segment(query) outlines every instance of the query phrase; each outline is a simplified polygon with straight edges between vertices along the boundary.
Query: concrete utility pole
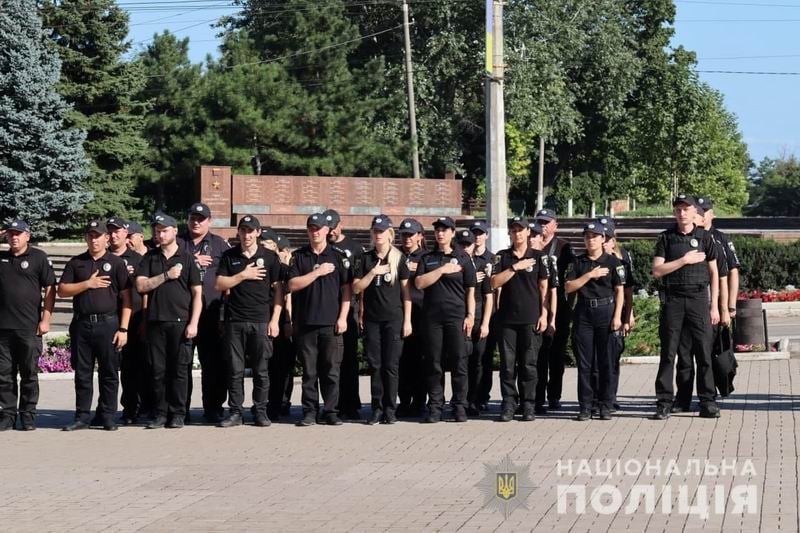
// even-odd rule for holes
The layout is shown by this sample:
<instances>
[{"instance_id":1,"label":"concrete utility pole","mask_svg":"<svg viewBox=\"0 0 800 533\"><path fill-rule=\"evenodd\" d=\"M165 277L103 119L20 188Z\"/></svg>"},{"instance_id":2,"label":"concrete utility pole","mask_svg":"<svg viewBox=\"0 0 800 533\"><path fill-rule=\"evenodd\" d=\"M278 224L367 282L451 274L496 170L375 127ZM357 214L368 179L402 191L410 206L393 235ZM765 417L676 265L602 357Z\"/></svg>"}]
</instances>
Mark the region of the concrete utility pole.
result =
<instances>
[{"instance_id":1,"label":"concrete utility pole","mask_svg":"<svg viewBox=\"0 0 800 533\"><path fill-rule=\"evenodd\" d=\"M538 179L537 194L537 212L544 207L544 194L543 190L544 186L544 166L545 144L544 136L540 136L539 151Z\"/></svg>"},{"instance_id":2,"label":"concrete utility pole","mask_svg":"<svg viewBox=\"0 0 800 533\"><path fill-rule=\"evenodd\" d=\"M508 246L509 242L507 226L508 214L508 195L506 171L504 101L503 12L503 0L486 0L487 30L487 69L485 85L486 101L486 121L487 125L486 146L487 208L487 217L490 230L489 243L490 249L495 252Z\"/></svg>"},{"instance_id":3,"label":"concrete utility pole","mask_svg":"<svg viewBox=\"0 0 800 533\"><path fill-rule=\"evenodd\" d=\"M417 127L416 120L415 97L413 79L413 68L412 63L409 21L409 13L407 0L403 0L402 7L403 17L405 48L405 58L407 81L408 105L409 110L410 132L412 148L412 158L413 178L419 180L420 176Z\"/></svg>"}]
</instances>

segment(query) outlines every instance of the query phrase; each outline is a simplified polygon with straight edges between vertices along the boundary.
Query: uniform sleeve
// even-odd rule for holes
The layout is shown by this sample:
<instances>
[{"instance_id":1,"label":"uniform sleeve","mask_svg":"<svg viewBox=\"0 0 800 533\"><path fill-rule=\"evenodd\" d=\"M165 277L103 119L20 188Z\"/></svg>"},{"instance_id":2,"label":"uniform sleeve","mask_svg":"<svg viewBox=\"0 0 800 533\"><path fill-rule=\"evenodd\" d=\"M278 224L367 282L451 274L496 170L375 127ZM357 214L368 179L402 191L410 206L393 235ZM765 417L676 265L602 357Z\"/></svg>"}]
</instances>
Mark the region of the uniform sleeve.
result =
<instances>
[{"instance_id":1,"label":"uniform sleeve","mask_svg":"<svg viewBox=\"0 0 800 533\"><path fill-rule=\"evenodd\" d=\"M717 255L717 259L718 273L719 277L726 277L729 275L729 271L727 255L725 251L723 243L715 243L715 246Z\"/></svg>"},{"instance_id":2,"label":"uniform sleeve","mask_svg":"<svg viewBox=\"0 0 800 533\"><path fill-rule=\"evenodd\" d=\"M493 290L491 286L491 277L487 275L488 276L485 276L483 281L480 287L482 296L483 295L485 295L493 293Z\"/></svg>"},{"instance_id":3,"label":"uniform sleeve","mask_svg":"<svg viewBox=\"0 0 800 533\"><path fill-rule=\"evenodd\" d=\"M414 277L418 277L427 273L426 266L426 255L425 257L424 255L419 257L417 269Z\"/></svg>"},{"instance_id":4,"label":"uniform sleeve","mask_svg":"<svg viewBox=\"0 0 800 533\"><path fill-rule=\"evenodd\" d=\"M565 280L568 281L577 279L578 275L578 262L577 258L569 264L565 273Z\"/></svg>"},{"instance_id":5,"label":"uniform sleeve","mask_svg":"<svg viewBox=\"0 0 800 533\"><path fill-rule=\"evenodd\" d=\"M612 264L611 272L612 280L612 286L617 287L626 285L626 273L625 268L621 261L617 258L613 258L615 259Z\"/></svg>"},{"instance_id":6,"label":"uniform sleeve","mask_svg":"<svg viewBox=\"0 0 800 533\"><path fill-rule=\"evenodd\" d=\"M494 256L492 267L492 276L497 275L507 268L507 266L505 263L505 254L498 253Z\"/></svg>"},{"instance_id":7,"label":"uniform sleeve","mask_svg":"<svg viewBox=\"0 0 800 533\"><path fill-rule=\"evenodd\" d=\"M114 272L115 282L120 291L131 288L131 281L127 271L127 268L124 261L120 260L115 266Z\"/></svg>"},{"instance_id":8,"label":"uniform sleeve","mask_svg":"<svg viewBox=\"0 0 800 533\"><path fill-rule=\"evenodd\" d=\"M42 261L43 263L39 275L40 286L43 288L49 287L56 284L56 280L54 270L52 265L52 261L45 255Z\"/></svg>"},{"instance_id":9,"label":"uniform sleeve","mask_svg":"<svg viewBox=\"0 0 800 533\"><path fill-rule=\"evenodd\" d=\"M477 286L477 277L475 267L471 259L466 257L462 262L463 268L463 282L464 286L468 288Z\"/></svg>"},{"instance_id":10,"label":"uniform sleeve","mask_svg":"<svg viewBox=\"0 0 800 533\"><path fill-rule=\"evenodd\" d=\"M410 270L409 269L404 258L401 258L398 264L398 278L401 280L409 280L411 276ZM362 260L362 264L366 263Z\"/></svg>"},{"instance_id":11,"label":"uniform sleeve","mask_svg":"<svg viewBox=\"0 0 800 533\"><path fill-rule=\"evenodd\" d=\"M65 266L60 281L62 283L74 283L75 278L74 265L74 260L69 260Z\"/></svg>"},{"instance_id":12,"label":"uniform sleeve","mask_svg":"<svg viewBox=\"0 0 800 533\"><path fill-rule=\"evenodd\" d=\"M355 265L361 263L353 256L352 260L348 260L347 258L343 257L339 257L339 263L336 268L341 272L339 273L340 279L340 284L345 285L351 283L353 279L354 269L358 267ZM345 261L349 261L350 262L349 266L346 266Z\"/></svg>"},{"instance_id":13,"label":"uniform sleeve","mask_svg":"<svg viewBox=\"0 0 800 533\"><path fill-rule=\"evenodd\" d=\"M227 277L232 275L231 273L229 256L226 252L221 258L217 269L217 276L225 276Z\"/></svg>"},{"instance_id":14,"label":"uniform sleeve","mask_svg":"<svg viewBox=\"0 0 800 533\"><path fill-rule=\"evenodd\" d=\"M713 240L714 239L707 232L703 237L703 244L707 262L716 261L719 255L716 245Z\"/></svg>"},{"instance_id":15,"label":"uniform sleeve","mask_svg":"<svg viewBox=\"0 0 800 533\"><path fill-rule=\"evenodd\" d=\"M140 276L148 278L152 277L151 261L151 257L149 253L143 257L135 273L138 278Z\"/></svg>"},{"instance_id":16,"label":"uniform sleeve","mask_svg":"<svg viewBox=\"0 0 800 533\"><path fill-rule=\"evenodd\" d=\"M722 243L725 248L726 255L727 259L727 265L729 270L737 269L741 268L741 264L738 257L735 247L731 240L726 235L721 233L720 233Z\"/></svg>"},{"instance_id":17,"label":"uniform sleeve","mask_svg":"<svg viewBox=\"0 0 800 533\"><path fill-rule=\"evenodd\" d=\"M293 252L288 269L286 277L287 281L299 276L303 275L300 269L299 261L300 257L297 252Z\"/></svg>"},{"instance_id":18,"label":"uniform sleeve","mask_svg":"<svg viewBox=\"0 0 800 533\"><path fill-rule=\"evenodd\" d=\"M634 287L637 285L636 280L634 274L633 263L633 259L629 252L623 249L622 256L623 254L622 263L625 268L626 280L626 285L630 287Z\"/></svg>"},{"instance_id":19,"label":"uniform sleeve","mask_svg":"<svg viewBox=\"0 0 800 533\"><path fill-rule=\"evenodd\" d=\"M545 259L546 256L542 255L537 262L538 272L538 276L537 277L539 280L551 278L551 272L549 266L549 260Z\"/></svg>"},{"instance_id":20,"label":"uniform sleeve","mask_svg":"<svg viewBox=\"0 0 800 533\"><path fill-rule=\"evenodd\" d=\"M662 233L658 238L656 242L655 248L654 257L666 258L666 237Z\"/></svg>"},{"instance_id":21,"label":"uniform sleeve","mask_svg":"<svg viewBox=\"0 0 800 533\"><path fill-rule=\"evenodd\" d=\"M271 284L276 282L280 282L283 280L282 271L282 266L279 259L277 255L273 255L272 260L269 266L268 274Z\"/></svg>"},{"instance_id":22,"label":"uniform sleeve","mask_svg":"<svg viewBox=\"0 0 800 533\"><path fill-rule=\"evenodd\" d=\"M197 266L197 262L193 260L188 261L189 265L188 276L189 286L191 287L203 285L202 284L199 267Z\"/></svg>"}]
</instances>

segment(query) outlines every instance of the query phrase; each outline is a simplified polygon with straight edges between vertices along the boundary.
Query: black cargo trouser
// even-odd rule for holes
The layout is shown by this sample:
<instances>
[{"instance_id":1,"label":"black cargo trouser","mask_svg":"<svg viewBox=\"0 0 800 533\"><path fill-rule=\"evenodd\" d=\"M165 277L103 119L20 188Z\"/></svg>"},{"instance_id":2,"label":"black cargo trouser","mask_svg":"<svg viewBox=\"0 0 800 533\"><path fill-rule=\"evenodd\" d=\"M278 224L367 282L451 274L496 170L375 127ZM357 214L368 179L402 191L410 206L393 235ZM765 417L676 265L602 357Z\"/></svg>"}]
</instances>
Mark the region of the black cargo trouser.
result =
<instances>
[{"instance_id":1,"label":"black cargo trouser","mask_svg":"<svg viewBox=\"0 0 800 533\"><path fill-rule=\"evenodd\" d=\"M148 363L151 373L151 388L156 416L165 417L181 418L185 416L186 410L190 364L193 356L193 348L191 340L185 338L186 322L166 322L152 321L147 324Z\"/></svg>"},{"instance_id":2,"label":"black cargo trouser","mask_svg":"<svg viewBox=\"0 0 800 533\"><path fill-rule=\"evenodd\" d=\"M471 334L471 338L467 345L468 373L468 390L467 401L468 405L476 405L482 402L480 397L481 387L484 377L484 372L488 372L491 380L492 367L491 364L487 367L484 366L484 361L488 338L480 338L480 326L482 317L477 317Z\"/></svg>"},{"instance_id":3,"label":"black cargo trouser","mask_svg":"<svg viewBox=\"0 0 800 533\"><path fill-rule=\"evenodd\" d=\"M659 328L661 347L660 363L655 384L656 394L659 405L671 406L673 402L673 375L676 355L683 335L688 335L697 365L697 387L701 404L715 404L715 389L711 358L711 352L713 337L709 308L709 298L707 293L701 291L696 294L688 296L667 293L662 304Z\"/></svg>"},{"instance_id":4,"label":"black cargo trouser","mask_svg":"<svg viewBox=\"0 0 800 533\"><path fill-rule=\"evenodd\" d=\"M358 350L359 330L357 320L358 306L354 300L351 304L351 309L348 315L347 324L347 329L342 336L342 344L343 348L340 375L339 406L339 411L346 414L357 411L362 407L359 392L359 367Z\"/></svg>"},{"instance_id":5,"label":"black cargo trouser","mask_svg":"<svg viewBox=\"0 0 800 533\"><path fill-rule=\"evenodd\" d=\"M692 337L688 330L683 330L676 357L676 372L675 376L676 390L674 403L682 407L690 407L694 389L695 371L695 347L692 340ZM712 326L712 343L719 333L719 326ZM701 386L698 383L698 392Z\"/></svg>"},{"instance_id":6,"label":"black cargo trouser","mask_svg":"<svg viewBox=\"0 0 800 533\"><path fill-rule=\"evenodd\" d=\"M93 394L93 384L95 363L97 363L98 373L99 396L96 415L98 420L104 423L112 422L117 409L118 401L120 354L113 343L113 338L119 327L118 318L115 313L96 319L75 317L70 325L71 363L75 373L76 411L74 419L89 423Z\"/></svg>"},{"instance_id":7,"label":"black cargo trouser","mask_svg":"<svg viewBox=\"0 0 800 533\"><path fill-rule=\"evenodd\" d=\"M538 407L545 405L546 401L553 402L559 401L562 397L563 379L566 357L566 351L570 337L570 327L572 319L572 310L566 298L559 298L557 306L556 321L556 329L553 335L543 335L542 345L537 358L538 381L537 382L535 403Z\"/></svg>"},{"instance_id":8,"label":"black cargo trouser","mask_svg":"<svg viewBox=\"0 0 800 533\"><path fill-rule=\"evenodd\" d=\"M613 401L613 376L610 345L612 334L610 328L614 310L614 301L593 308L587 303L579 302L573 313L573 344L578 370L578 397L580 409L585 410L590 410L596 397L600 407L611 409Z\"/></svg>"},{"instance_id":9,"label":"black cargo trouser","mask_svg":"<svg viewBox=\"0 0 800 533\"><path fill-rule=\"evenodd\" d=\"M35 331L19 330L0 330L0 416L16 419L17 413L32 420L35 416L39 395L38 372L38 362L42 349L42 338L35 335ZM17 371L19 375L19 389L17 385Z\"/></svg>"},{"instance_id":10,"label":"black cargo trouser","mask_svg":"<svg viewBox=\"0 0 800 533\"><path fill-rule=\"evenodd\" d=\"M147 348L143 338L140 334L141 324L141 318L132 318L129 327L128 339L126 345L122 348L120 367L120 382L122 390L120 402L123 410L124 418L136 419L139 415L151 415L153 408L152 396L148 385L150 372L148 366Z\"/></svg>"},{"instance_id":11,"label":"black cargo trouser","mask_svg":"<svg viewBox=\"0 0 800 533\"><path fill-rule=\"evenodd\" d=\"M426 356L426 380L429 399L429 408L431 412L441 412L444 402L444 394L443 379L445 366L449 366L451 370L452 404L458 407L466 407L468 384L466 341L461 320L452 322L429 322L426 326L427 349Z\"/></svg>"},{"instance_id":12,"label":"black cargo trouser","mask_svg":"<svg viewBox=\"0 0 800 533\"><path fill-rule=\"evenodd\" d=\"M272 342L267 333L267 322L225 322L225 341L227 345L227 358L229 385L229 408L231 414L242 414L242 405L244 401L244 377L246 364L249 360L252 371L253 385L252 397L255 414L266 414L267 401L270 385L268 370L268 361L272 355Z\"/></svg>"},{"instance_id":13,"label":"black cargo trouser","mask_svg":"<svg viewBox=\"0 0 800 533\"><path fill-rule=\"evenodd\" d=\"M294 381L294 370L297 357L293 338L288 338L283 335L283 328L281 324L281 334L273 340L273 355L268 362L268 370L270 382L270 387L268 395L268 409L271 417L279 417L282 408L288 408L291 404L291 397Z\"/></svg>"},{"instance_id":14,"label":"black cargo trouser","mask_svg":"<svg viewBox=\"0 0 800 533\"><path fill-rule=\"evenodd\" d=\"M193 342L193 347L196 347L201 368L201 378L202 400L204 414L211 417L222 414L227 394L228 383L225 356L225 348L222 343L223 337L220 330L219 308L215 306L204 310L201 314L198 326L198 333ZM190 411L193 388L192 372L193 364L193 357L188 362L188 378L186 398L186 412Z\"/></svg>"},{"instance_id":15,"label":"black cargo trouser","mask_svg":"<svg viewBox=\"0 0 800 533\"><path fill-rule=\"evenodd\" d=\"M495 313L490 320L489 335L486 340L486 345L483 353L482 364L482 374L477 397L478 402L484 404L490 401L493 382L494 360L494 354L496 350L501 342L500 333L501 325Z\"/></svg>"},{"instance_id":16,"label":"black cargo trouser","mask_svg":"<svg viewBox=\"0 0 800 533\"><path fill-rule=\"evenodd\" d=\"M294 336L297 355L303 366L302 400L301 402L304 414L311 412L318 413L319 405L319 391L321 387L325 414L338 414L340 369L342 361L342 335L335 334L334 326L301 326Z\"/></svg>"},{"instance_id":17,"label":"black cargo trouser","mask_svg":"<svg viewBox=\"0 0 800 533\"><path fill-rule=\"evenodd\" d=\"M399 363L403 345L402 332L402 320L380 322L364 321L365 335L365 352L369 367L371 390L371 403L373 411L379 410L388 413L394 413L396 409L399 377Z\"/></svg>"},{"instance_id":18,"label":"black cargo trouser","mask_svg":"<svg viewBox=\"0 0 800 533\"><path fill-rule=\"evenodd\" d=\"M399 366L399 379L398 392L400 404L413 410L419 410L425 405L427 393L425 360L427 360L425 354L427 350L426 341L425 324L423 312L419 307L412 307L412 335L404 339L402 353Z\"/></svg>"},{"instance_id":19,"label":"black cargo trouser","mask_svg":"<svg viewBox=\"0 0 800 533\"><path fill-rule=\"evenodd\" d=\"M534 405L537 377L537 359L542 341L542 335L535 332L536 326L532 324L506 324L501 327L500 334L501 361L500 370L500 379L503 408L511 407L515 408L519 405L530 406Z\"/></svg>"}]
</instances>

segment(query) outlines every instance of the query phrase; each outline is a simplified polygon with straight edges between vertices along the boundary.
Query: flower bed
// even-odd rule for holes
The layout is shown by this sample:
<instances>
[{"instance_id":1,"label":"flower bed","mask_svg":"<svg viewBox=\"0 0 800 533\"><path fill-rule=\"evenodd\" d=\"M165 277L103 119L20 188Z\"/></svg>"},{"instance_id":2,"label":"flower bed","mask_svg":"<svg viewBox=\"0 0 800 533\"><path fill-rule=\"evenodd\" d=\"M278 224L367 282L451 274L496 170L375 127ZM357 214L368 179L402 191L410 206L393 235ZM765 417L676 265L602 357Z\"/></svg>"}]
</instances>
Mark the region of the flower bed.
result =
<instances>
[{"instance_id":1,"label":"flower bed","mask_svg":"<svg viewBox=\"0 0 800 533\"><path fill-rule=\"evenodd\" d=\"M48 342L46 348L39 358L38 365L41 373L60 373L73 372L71 365L71 353L69 347L69 341L67 337L53 339Z\"/></svg>"},{"instance_id":2,"label":"flower bed","mask_svg":"<svg viewBox=\"0 0 800 533\"><path fill-rule=\"evenodd\" d=\"M764 303L779 302L793 302L800 301L800 291L793 286L787 286L783 291L770 290L764 291L756 290L748 292L743 292L739 294L738 299L742 300L747 299L761 299Z\"/></svg>"}]
</instances>

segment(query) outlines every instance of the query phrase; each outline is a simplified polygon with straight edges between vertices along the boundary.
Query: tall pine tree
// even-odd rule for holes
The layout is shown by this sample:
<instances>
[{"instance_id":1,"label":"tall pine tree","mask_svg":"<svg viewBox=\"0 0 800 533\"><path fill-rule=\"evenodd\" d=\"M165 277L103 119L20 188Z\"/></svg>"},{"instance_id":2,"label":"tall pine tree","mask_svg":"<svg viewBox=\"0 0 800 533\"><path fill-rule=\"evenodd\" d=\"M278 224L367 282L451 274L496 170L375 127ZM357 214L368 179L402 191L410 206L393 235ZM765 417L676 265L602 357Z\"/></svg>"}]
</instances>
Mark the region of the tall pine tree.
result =
<instances>
[{"instance_id":1,"label":"tall pine tree","mask_svg":"<svg viewBox=\"0 0 800 533\"><path fill-rule=\"evenodd\" d=\"M138 215L138 201L133 194L137 181L147 172L147 144L142 134L147 103L136 99L146 82L141 63L124 61L122 56L129 50L130 44L126 39L128 31L128 15L112 0L45 0L41 9L44 27L52 30L51 39L62 59L62 74L59 91L75 108L69 119L77 126L88 131L84 147L92 163L88 187L95 195L82 214L83 219L112 215L128 217Z\"/></svg>"},{"instance_id":2,"label":"tall pine tree","mask_svg":"<svg viewBox=\"0 0 800 533\"><path fill-rule=\"evenodd\" d=\"M87 163L83 149L84 133L75 128L65 127L65 118L70 109L54 88L60 76L60 62L56 53L47 46L34 0L4 0L0 12L0 185L0 218L4 221L17 216L27 219L37 237L45 237L53 232L66 227L75 212L81 209L91 196L81 188L87 174Z\"/></svg>"}]
</instances>

